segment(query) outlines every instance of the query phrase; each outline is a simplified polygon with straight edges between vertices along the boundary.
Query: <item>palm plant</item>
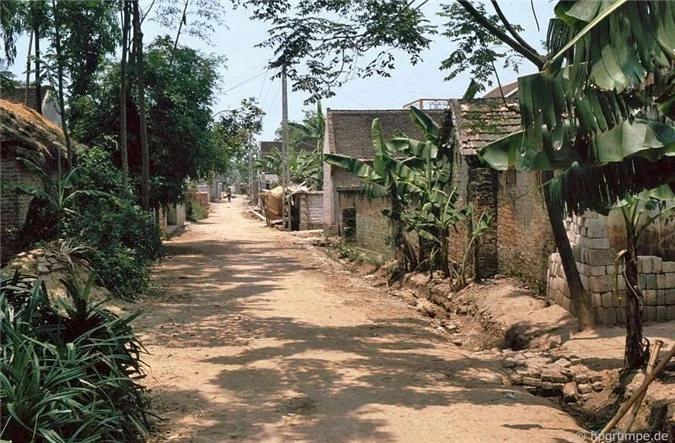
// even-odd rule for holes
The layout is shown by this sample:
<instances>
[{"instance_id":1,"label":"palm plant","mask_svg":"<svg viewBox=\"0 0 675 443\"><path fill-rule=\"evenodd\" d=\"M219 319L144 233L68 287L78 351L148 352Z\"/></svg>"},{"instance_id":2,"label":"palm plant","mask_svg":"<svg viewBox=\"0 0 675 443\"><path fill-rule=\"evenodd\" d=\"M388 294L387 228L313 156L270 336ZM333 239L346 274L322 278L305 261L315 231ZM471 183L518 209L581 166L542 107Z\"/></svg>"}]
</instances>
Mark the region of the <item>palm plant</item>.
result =
<instances>
[{"instance_id":1,"label":"palm plant","mask_svg":"<svg viewBox=\"0 0 675 443\"><path fill-rule=\"evenodd\" d=\"M562 1L555 6L556 18L551 21L546 44L552 54L546 57L533 57L540 72L518 78L518 90L523 129L487 147L482 158L500 170L512 165L518 168L561 172L545 190L553 206L552 211L562 215L563 211L580 213L587 209L598 210L626 196L664 184L675 184L675 129L669 119L675 118L675 75L671 72L675 58L675 7L672 2L615 0L604 2ZM627 368L637 368L645 364L640 333L639 298L627 299Z\"/></svg>"},{"instance_id":2,"label":"palm plant","mask_svg":"<svg viewBox=\"0 0 675 443\"><path fill-rule=\"evenodd\" d=\"M17 273L13 276L2 276L0 283L0 331L3 337L0 365L0 401L4 405L0 412L0 438L13 441L80 442L116 441L123 442L144 441L148 436L148 423L146 417L148 398L145 389L136 382L144 376L139 355L143 349L134 334L130 322L140 314L119 317L88 302L89 291L93 282L92 277L83 289L72 281L64 282L72 303L62 303L61 309L54 308L49 301L44 284L26 280Z\"/></svg>"}]
</instances>

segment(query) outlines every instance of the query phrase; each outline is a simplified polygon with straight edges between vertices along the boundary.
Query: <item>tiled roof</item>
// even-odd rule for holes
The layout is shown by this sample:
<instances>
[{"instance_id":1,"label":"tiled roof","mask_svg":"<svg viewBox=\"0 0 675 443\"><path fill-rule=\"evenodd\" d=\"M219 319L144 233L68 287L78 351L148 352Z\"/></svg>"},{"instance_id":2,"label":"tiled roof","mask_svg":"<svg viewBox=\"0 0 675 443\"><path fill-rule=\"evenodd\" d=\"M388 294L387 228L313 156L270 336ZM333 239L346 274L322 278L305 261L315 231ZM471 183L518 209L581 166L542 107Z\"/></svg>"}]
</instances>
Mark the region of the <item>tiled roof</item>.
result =
<instances>
[{"instance_id":1,"label":"tiled roof","mask_svg":"<svg viewBox=\"0 0 675 443\"><path fill-rule=\"evenodd\" d=\"M61 150L62 156L66 155L65 139L62 130L53 123L46 119L35 111L20 104L16 104L5 100L0 100L0 147L3 157L9 153L29 158L40 163L50 157L54 157L53 153L57 150Z\"/></svg>"},{"instance_id":2,"label":"tiled roof","mask_svg":"<svg viewBox=\"0 0 675 443\"><path fill-rule=\"evenodd\" d=\"M506 105L501 99L454 100L452 106L456 130L455 135L458 140L461 154L466 155L471 155L489 143L521 129L521 122L520 115ZM516 107L516 101L508 102L509 106Z\"/></svg>"},{"instance_id":3,"label":"tiled roof","mask_svg":"<svg viewBox=\"0 0 675 443\"><path fill-rule=\"evenodd\" d=\"M265 156L271 154L272 150L275 148L279 151L283 150L282 149L282 142L278 141L261 141L260 144L261 156Z\"/></svg>"},{"instance_id":4,"label":"tiled roof","mask_svg":"<svg viewBox=\"0 0 675 443\"><path fill-rule=\"evenodd\" d=\"M385 139L391 138L395 131L399 131L414 139L423 139L423 135L409 116L409 111L405 109L389 110L327 110L327 135L331 153L337 153L361 159L372 159L374 152L372 144L371 129L372 121L379 117ZM455 136L459 143L460 151L463 155L471 155L488 143L520 129L520 118L519 114L507 108L502 99L478 99L476 100L452 100L449 108L453 113ZM426 111L437 124L441 126L447 110Z\"/></svg>"},{"instance_id":5,"label":"tiled roof","mask_svg":"<svg viewBox=\"0 0 675 443\"><path fill-rule=\"evenodd\" d=\"M331 153L337 153L361 159L372 159L374 151L371 133L373 119L379 118L385 139L391 138L395 132L399 131L414 139L423 139L423 135L417 126L410 118L409 111L405 109L387 110L332 110L328 109L327 114L330 149ZM444 111L428 111L428 113L437 123L442 122Z\"/></svg>"},{"instance_id":6,"label":"tiled roof","mask_svg":"<svg viewBox=\"0 0 675 443\"><path fill-rule=\"evenodd\" d=\"M506 98L517 98L518 88L518 83L519 82L515 81L501 86L501 90L499 86L498 86L486 93L482 98L502 98L502 96Z\"/></svg>"},{"instance_id":7,"label":"tiled roof","mask_svg":"<svg viewBox=\"0 0 675 443\"><path fill-rule=\"evenodd\" d=\"M14 103L23 105L25 102L25 98L26 90L25 86L17 86L12 89L4 88L0 93L0 98ZM37 94L35 86L30 86L28 89L28 97L27 106L31 109L36 109ZM42 86L42 91L43 107L48 94L50 88L47 86Z\"/></svg>"}]
</instances>

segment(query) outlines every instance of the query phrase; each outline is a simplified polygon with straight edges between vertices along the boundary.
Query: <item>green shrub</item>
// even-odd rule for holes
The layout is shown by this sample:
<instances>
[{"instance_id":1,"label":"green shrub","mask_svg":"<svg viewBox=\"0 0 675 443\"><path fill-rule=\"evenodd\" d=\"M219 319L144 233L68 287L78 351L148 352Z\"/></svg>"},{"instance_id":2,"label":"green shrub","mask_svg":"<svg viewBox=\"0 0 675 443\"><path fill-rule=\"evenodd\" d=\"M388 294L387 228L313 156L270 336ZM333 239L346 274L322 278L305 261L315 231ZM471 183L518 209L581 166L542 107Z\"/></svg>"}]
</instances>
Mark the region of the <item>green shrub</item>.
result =
<instances>
[{"instance_id":1,"label":"green shrub","mask_svg":"<svg viewBox=\"0 0 675 443\"><path fill-rule=\"evenodd\" d=\"M82 289L72 281L64 282L71 300L56 307L50 303L44 284L15 276L2 276L0 283L0 331L3 338L0 365L0 402L3 406L0 410L0 438L17 442L97 442L101 441L136 442L147 440L149 427L145 412L149 407L149 397L138 381L145 376L140 358L143 348L133 332L130 322L141 313L120 317L89 302L88 297L93 279Z\"/></svg>"},{"instance_id":2,"label":"green shrub","mask_svg":"<svg viewBox=\"0 0 675 443\"><path fill-rule=\"evenodd\" d=\"M147 289L151 264L163 255L160 230L152 213L144 211L130 200L112 197L106 198L91 198L83 195L76 202L78 216L70 217L64 225L65 236L72 238L77 238L78 242L90 247L86 257L96 272L98 283L108 289L115 295L127 299L134 298ZM111 163L107 152L94 148L79 156L80 179L108 193L118 193L121 188L121 174Z\"/></svg>"},{"instance_id":3,"label":"green shrub","mask_svg":"<svg viewBox=\"0 0 675 443\"><path fill-rule=\"evenodd\" d=\"M188 196L187 202L187 218L192 221L198 221L204 219L208 217L208 210L205 208L191 196Z\"/></svg>"}]
</instances>

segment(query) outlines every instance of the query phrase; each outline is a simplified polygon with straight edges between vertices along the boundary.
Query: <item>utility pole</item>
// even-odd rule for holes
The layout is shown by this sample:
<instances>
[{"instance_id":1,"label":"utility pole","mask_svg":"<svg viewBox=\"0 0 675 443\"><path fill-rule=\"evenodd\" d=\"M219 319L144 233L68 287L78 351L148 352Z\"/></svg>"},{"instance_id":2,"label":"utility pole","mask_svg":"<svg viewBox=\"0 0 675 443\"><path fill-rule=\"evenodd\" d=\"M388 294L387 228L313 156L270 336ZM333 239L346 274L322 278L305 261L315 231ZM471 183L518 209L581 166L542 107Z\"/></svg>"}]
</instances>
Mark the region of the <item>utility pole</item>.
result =
<instances>
[{"instance_id":1,"label":"utility pole","mask_svg":"<svg viewBox=\"0 0 675 443\"><path fill-rule=\"evenodd\" d=\"M282 226L283 230L290 230L291 226L290 213L290 207L286 209L286 189L289 183L288 170L288 107L287 84L286 68L285 65L282 69Z\"/></svg>"}]
</instances>

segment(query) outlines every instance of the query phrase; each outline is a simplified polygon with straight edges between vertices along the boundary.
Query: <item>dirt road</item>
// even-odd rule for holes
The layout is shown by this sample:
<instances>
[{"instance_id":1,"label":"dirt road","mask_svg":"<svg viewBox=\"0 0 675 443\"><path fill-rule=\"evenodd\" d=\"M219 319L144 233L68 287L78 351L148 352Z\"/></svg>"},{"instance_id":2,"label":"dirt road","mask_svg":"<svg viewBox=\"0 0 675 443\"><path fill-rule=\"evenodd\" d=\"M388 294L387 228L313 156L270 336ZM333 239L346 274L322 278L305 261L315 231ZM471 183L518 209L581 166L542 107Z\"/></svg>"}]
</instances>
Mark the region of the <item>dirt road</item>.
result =
<instances>
[{"instance_id":1,"label":"dirt road","mask_svg":"<svg viewBox=\"0 0 675 443\"><path fill-rule=\"evenodd\" d=\"M155 441L206 442L244 441L257 442L550 442L579 441L574 434L581 430L573 420L548 401L501 384L498 373L500 363L456 347L409 306L368 285L327 258L321 250L304 246L289 234L270 229L246 215L242 197L230 203L215 204L208 219L192 225L183 234L166 243L170 257L157 266L153 281L164 291L142 303L145 313L135 324L150 354L145 359L152 369L146 383L153 391L154 410L164 418Z\"/></svg>"}]
</instances>

